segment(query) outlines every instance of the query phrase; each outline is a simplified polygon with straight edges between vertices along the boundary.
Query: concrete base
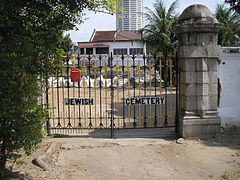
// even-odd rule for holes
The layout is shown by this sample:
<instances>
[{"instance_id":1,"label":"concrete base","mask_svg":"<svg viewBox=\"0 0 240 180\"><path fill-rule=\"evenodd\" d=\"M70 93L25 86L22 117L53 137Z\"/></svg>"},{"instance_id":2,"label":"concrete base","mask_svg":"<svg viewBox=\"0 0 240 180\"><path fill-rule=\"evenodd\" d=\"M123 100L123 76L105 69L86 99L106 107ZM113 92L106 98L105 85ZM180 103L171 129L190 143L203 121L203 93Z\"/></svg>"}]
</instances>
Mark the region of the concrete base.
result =
<instances>
[{"instance_id":1,"label":"concrete base","mask_svg":"<svg viewBox=\"0 0 240 180\"><path fill-rule=\"evenodd\" d=\"M114 132L114 138L176 138L176 127L166 127L162 128L152 128L134 129L115 129Z\"/></svg>"},{"instance_id":2,"label":"concrete base","mask_svg":"<svg viewBox=\"0 0 240 180\"><path fill-rule=\"evenodd\" d=\"M175 138L177 137L176 132L176 127L165 127L161 128L134 128L118 129L114 128L113 134L113 138ZM56 129L52 129L49 133L51 137L64 137L68 136L73 137L82 137L103 138L111 138L111 129L62 129L58 128Z\"/></svg>"},{"instance_id":3,"label":"concrete base","mask_svg":"<svg viewBox=\"0 0 240 180\"><path fill-rule=\"evenodd\" d=\"M217 136L220 132L221 128L221 122L220 117L216 116L218 117L213 117L205 119L204 118L194 117L181 117L179 118L178 131L179 136L183 137L184 138L192 138L190 137L199 138L209 138Z\"/></svg>"}]
</instances>

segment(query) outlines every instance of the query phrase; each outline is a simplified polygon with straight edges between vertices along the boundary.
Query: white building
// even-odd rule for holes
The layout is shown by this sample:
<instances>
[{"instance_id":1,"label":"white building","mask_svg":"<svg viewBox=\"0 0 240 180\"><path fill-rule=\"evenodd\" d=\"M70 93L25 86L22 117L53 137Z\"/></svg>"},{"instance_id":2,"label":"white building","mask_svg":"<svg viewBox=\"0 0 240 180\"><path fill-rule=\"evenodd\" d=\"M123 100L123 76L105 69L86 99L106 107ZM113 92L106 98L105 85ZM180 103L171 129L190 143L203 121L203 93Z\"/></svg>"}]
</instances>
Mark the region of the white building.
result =
<instances>
[{"instance_id":1,"label":"white building","mask_svg":"<svg viewBox=\"0 0 240 180\"><path fill-rule=\"evenodd\" d=\"M120 5L118 6L123 7L123 12L120 12L116 13L116 29L119 30L138 30L142 28L143 26L143 0L121 0Z\"/></svg>"},{"instance_id":2,"label":"white building","mask_svg":"<svg viewBox=\"0 0 240 180\"><path fill-rule=\"evenodd\" d=\"M141 42L141 34L140 34L136 31L96 31L94 30L89 42L78 42L78 46L81 59L83 61L85 57L85 61L89 60L88 56L90 55L92 61L97 60L97 65L99 66L100 65L100 61L98 60L98 56L101 55L103 59L101 62L104 62L104 59L108 59L108 55L112 55L114 59L112 63L113 63L113 65L119 64L117 65L128 65L128 63L130 63L129 65L138 64L139 62L142 67L144 64L142 56L146 51L146 45L142 43ZM133 61L131 57L132 55L136 55L136 58L134 62ZM122 55L124 55L124 62L121 58Z\"/></svg>"}]
</instances>

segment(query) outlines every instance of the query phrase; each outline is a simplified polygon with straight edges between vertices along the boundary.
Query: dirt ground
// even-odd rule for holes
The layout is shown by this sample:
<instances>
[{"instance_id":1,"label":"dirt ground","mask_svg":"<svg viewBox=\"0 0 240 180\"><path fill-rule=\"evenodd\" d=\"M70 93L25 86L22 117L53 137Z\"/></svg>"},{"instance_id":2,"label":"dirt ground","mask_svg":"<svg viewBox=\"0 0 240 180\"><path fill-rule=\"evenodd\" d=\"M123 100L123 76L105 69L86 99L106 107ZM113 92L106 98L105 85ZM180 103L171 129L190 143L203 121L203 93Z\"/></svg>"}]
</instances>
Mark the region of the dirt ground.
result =
<instances>
[{"instance_id":1,"label":"dirt ground","mask_svg":"<svg viewBox=\"0 0 240 180\"><path fill-rule=\"evenodd\" d=\"M133 138L111 139L89 138L45 138L36 151L31 155L18 160L13 169L15 171L24 172L34 180L115 180L218 180L222 179L231 180L240 180L240 137L231 137L223 135L217 139L203 140L184 140L182 144L177 144L175 139ZM48 162L49 166L49 170L44 170L32 164L32 160L44 152L48 147L51 142L59 142L63 144L59 151L52 155L51 160Z\"/></svg>"}]
</instances>

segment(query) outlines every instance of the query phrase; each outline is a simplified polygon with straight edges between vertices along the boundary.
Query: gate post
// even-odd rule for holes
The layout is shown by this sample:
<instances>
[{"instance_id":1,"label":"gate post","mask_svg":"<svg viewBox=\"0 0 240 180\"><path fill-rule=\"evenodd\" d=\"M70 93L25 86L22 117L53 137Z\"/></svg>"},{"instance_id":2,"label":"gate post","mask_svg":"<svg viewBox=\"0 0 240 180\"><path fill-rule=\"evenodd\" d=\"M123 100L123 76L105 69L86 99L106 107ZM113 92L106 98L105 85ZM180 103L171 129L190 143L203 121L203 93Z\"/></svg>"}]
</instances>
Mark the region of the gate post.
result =
<instances>
[{"instance_id":1,"label":"gate post","mask_svg":"<svg viewBox=\"0 0 240 180\"><path fill-rule=\"evenodd\" d=\"M181 137L211 137L216 135L220 130L221 122L217 110L217 91L218 87L217 80L217 71L218 59L220 52L220 48L217 44L217 35L222 26L212 14L208 8L199 4L195 4L186 8L180 16L178 24L173 29L177 36L179 41L177 52L180 70L179 103L178 132Z\"/></svg>"}]
</instances>

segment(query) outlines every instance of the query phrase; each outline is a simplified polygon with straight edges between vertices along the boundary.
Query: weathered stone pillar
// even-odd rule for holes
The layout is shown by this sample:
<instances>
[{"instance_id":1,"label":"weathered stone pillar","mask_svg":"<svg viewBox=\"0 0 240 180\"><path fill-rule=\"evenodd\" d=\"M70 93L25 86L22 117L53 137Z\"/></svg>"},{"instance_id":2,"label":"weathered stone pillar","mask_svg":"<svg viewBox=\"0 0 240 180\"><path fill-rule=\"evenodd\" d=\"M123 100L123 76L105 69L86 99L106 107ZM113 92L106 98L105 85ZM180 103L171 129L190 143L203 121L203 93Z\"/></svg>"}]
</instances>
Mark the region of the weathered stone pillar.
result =
<instances>
[{"instance_id":1,"label":"weathered stone pillar","mask_svg":"<svg viewBox=\"0 0 240 180\"><path fill-rule=\"evenodd\" d=\"M179 17L179 22L173 29L178 37L179 43L177 54L179 62L180 71L179 104L179 135L183 137L210 137L216 135L220 130L220 126L221 122L217 110L217 72L218 58L220 54L220 48L217 44L217 35L222 26L212 14L208 8L202 5L197 4L187 7Z\"/></svg>"}]
</instances>

